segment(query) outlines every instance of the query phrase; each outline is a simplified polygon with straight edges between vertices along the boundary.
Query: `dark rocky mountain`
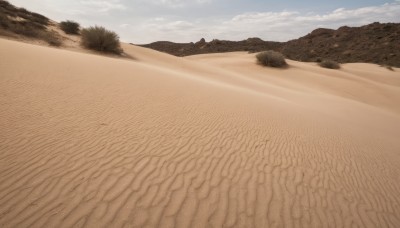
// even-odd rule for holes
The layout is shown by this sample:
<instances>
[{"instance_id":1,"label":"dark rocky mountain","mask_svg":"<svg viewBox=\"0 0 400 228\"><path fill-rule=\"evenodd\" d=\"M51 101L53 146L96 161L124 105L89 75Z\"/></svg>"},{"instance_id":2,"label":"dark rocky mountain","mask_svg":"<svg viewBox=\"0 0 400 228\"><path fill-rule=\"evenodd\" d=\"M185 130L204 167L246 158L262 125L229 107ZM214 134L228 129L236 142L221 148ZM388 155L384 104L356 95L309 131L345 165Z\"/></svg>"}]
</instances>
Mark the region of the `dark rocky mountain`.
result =
<instances>
[{"instance_id":1,"label":"dark rocky mountain","mask_svg":"<svg viewBox=\"0 0 400 228\"><path fill-rule=\"evenodd\" d=\"M221 40L215 39L210 42L206 42L203 37L201 40L195 43L176 43L165 41L160 41L149 44L143 45L140 46L146 47L167 53L177 56L185 56L198 54L215 53L219 53L237 51L243 51L256 52L264 50L277 49L281 47L281 43L277 42L264 41L258 38L250 38L246 40L240 41L231 41Z\"/></svg>"},{"instance_id":2,"label":"dark rocky mountain","mask_svg":"<svg viewBox=\"0 0 400 228\"><path fill-rule=\"evenodd\" d=\"M239 51L257 52L267 50L274 50L283 53L287 58L299 61L317 61L321 59L331 59L342 63L359 62L365 62L400 67L400 23L380 23L376 22L371 24L359 27L351 27L343 26L336 30L321 28L315 30L303 37L286 42L278 42L264 41L258 38L251 38L241 41L236 41L214 40L208 43L203 39L195 43L177 43L162 41L152 43L140 46L146 47L171 54L177 56L185 56L197 54L216 53Z\"/></svg>"},{"instance_id":3,"label":"dark rocky mountain","mask_svg":"<svg viewBox=\"0 0 400 228\"><path fill-rule=\"evenodd\" d=\"M400 23L388 23L384 24L378 23L374 23L360 27L341 27L337 30L325 29L317 29L305 36L295 40L292 40L284 44L280 51L291 59L302 61L317 61L318 58L326 58L345 63L350 62L362 62L382 64L393 66L400 67Z\"/></svg>"}]
</instances>

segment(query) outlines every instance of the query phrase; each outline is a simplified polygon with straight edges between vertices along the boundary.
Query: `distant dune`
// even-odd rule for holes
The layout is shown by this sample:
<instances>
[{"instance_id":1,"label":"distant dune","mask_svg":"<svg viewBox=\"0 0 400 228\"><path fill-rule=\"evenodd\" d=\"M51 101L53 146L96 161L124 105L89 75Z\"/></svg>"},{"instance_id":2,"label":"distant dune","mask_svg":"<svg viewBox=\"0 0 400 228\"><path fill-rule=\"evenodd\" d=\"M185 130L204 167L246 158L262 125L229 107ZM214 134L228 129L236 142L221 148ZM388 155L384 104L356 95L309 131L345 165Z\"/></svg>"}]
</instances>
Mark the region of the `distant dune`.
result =
<instances>
[{"instance_id":1,"label":"distant dune","mask_svg":"<svg viewBox=\"0 0 400 228\"><path fill-rule=\"evenodd\" d=\"M242 52L202 55L180 58L124 43L123 50L137 60L105 57L93 54L46 47L0 39L0 227L356 227L400 227L400 69L389 70L372 64L343 64L341 70L322 69L317 64L288 61L290 68L284 70L264 68L256 64L254 55Z\"/></svg>"}]
</instances>

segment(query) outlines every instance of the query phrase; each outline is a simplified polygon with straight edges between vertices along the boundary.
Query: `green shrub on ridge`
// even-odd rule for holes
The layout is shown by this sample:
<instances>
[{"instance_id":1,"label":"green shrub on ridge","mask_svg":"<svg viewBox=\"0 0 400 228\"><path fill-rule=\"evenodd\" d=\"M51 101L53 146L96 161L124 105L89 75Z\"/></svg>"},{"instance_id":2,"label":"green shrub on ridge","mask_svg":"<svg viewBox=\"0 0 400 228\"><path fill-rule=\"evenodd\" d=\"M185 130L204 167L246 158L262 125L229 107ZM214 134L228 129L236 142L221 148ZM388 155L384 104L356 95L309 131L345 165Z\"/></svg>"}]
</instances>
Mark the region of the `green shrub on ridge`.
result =
<instances>
[{"instance_id":1,"label":"green shrub on ridge","mask_svg":"<svg viewBox=\"0 0 400 228\"><path fill-rule=\"evenodd\" d=\"M60 28L67 34L79 34L80 29L78 28L80 27L79 23L72 21L68 20L60 23Z\"/></svg>"},{"instance_id":2,"label":"green shrub on ridge","mask_svg":"<svg viewBox=\"0 0 400 228\"><path fill-rule=\"evenodd\" d=\"M92 27L86 28L81 30L81 34L82 38L81 41L83 46L86 48L102 52L118 54L122 54L122 50L120 46L119 37L115 32L111 31L108 30L103 27L97 26Z\"/></svg>"}]
</instances>

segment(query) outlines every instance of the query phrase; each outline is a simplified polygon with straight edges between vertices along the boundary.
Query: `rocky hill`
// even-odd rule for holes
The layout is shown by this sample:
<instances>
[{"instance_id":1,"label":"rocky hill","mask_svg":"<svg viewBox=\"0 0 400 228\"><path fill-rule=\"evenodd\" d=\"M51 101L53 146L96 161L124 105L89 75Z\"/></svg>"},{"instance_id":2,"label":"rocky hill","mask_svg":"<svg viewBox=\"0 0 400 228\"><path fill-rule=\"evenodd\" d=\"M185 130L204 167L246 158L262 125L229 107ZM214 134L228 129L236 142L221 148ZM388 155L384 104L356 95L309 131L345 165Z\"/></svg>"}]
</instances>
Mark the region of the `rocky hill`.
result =
<instances>
[{"instance_id":1,"label":"rocky hill","mask_svg":"<svg viewBox=\"0 0 400 228\"><path fill-rule=\"evenodd\" d=\"M165 41L160 41L149 44L143 45L140 46L147 47L153 49L171 54L177 56L185 56L198 54L227 52L240 51L258 52L259 51L273 49L278 49L282 46L280 42L276 42L264 41L258 38L250 38L246 40L240 41L231 41L221 40L215 39L210 42L206 42L203 37L201 40L195 43L176 43Z\"/></svg>"},{"instance_id":2,"label":"rocky hill","mask_svg":"<svg viewBox=\"0 0 400 228\"><path fill-rule=\"evenodd\" d=\"M144 45L142 46L171 54L177 56L184 56L197 54L242 51L257 52L267 50L273 50L282 52L287 58L299 61L317 61L320 59L331 59L342 63L357 62L365 62L400 67L400 23L376 23L378 22L360 27L349 27L345 26L336 30L320 28L315 30L303 37L286 42L278 42L264 41L258 38L252 38L242 41L232 41L214 40L208 43L203 39L195 43L175 43L162 41Z\"/></svg>"},{"instance_id":3,"label":"rocky hill","mask_svg":"<svg viewBox=\"0 0 400 228\"><path fill-rule=\"evenodd\" d=\"M295 40L292 40L284 44L280 50L284 54L291 59L302 61L316 61L320 58L328 58L336 61L345 63L350 62L362 62L383 64L400 67L400 24L390 23L383 24L379 23L375 23L360 27L341 27L337 30L325 29L317 29L305 36Z\"/></svg>"}]
</instances>

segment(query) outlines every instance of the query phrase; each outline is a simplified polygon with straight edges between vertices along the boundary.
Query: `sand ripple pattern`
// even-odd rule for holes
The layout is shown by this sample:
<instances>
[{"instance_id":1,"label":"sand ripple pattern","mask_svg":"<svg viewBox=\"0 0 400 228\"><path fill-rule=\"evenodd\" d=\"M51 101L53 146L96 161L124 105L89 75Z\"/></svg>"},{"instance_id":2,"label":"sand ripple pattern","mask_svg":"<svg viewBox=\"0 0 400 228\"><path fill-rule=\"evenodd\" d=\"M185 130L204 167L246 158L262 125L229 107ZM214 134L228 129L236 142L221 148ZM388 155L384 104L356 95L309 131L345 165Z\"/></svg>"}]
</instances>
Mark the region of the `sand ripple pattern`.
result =
<instances>
[{"instance_id":1,"label":"sand ripple pattern","mask_svg":"<svg viewBox=\"0 0 400 228\"><path fill-rule=\"evenodd\" d=\"M296 95L281 97L261 88L254 92L248 92L249 88L238 89L240 84L221 86L222 82L202 81L200 71L186 76L181 72L154 67L141 63L50 49L0 40L0 223L0 227L394 227L400 227L400 146L398 142L400 119L396 113L353 102L340 96L321 94L315 101L339 103L349 112L348 116L325 113L322 105L319 111L297 102L299 96L309 97L309 93L289 92ZM8 57L2 54L5 50L9 51Z\"/></svg>"}]
</instances>

